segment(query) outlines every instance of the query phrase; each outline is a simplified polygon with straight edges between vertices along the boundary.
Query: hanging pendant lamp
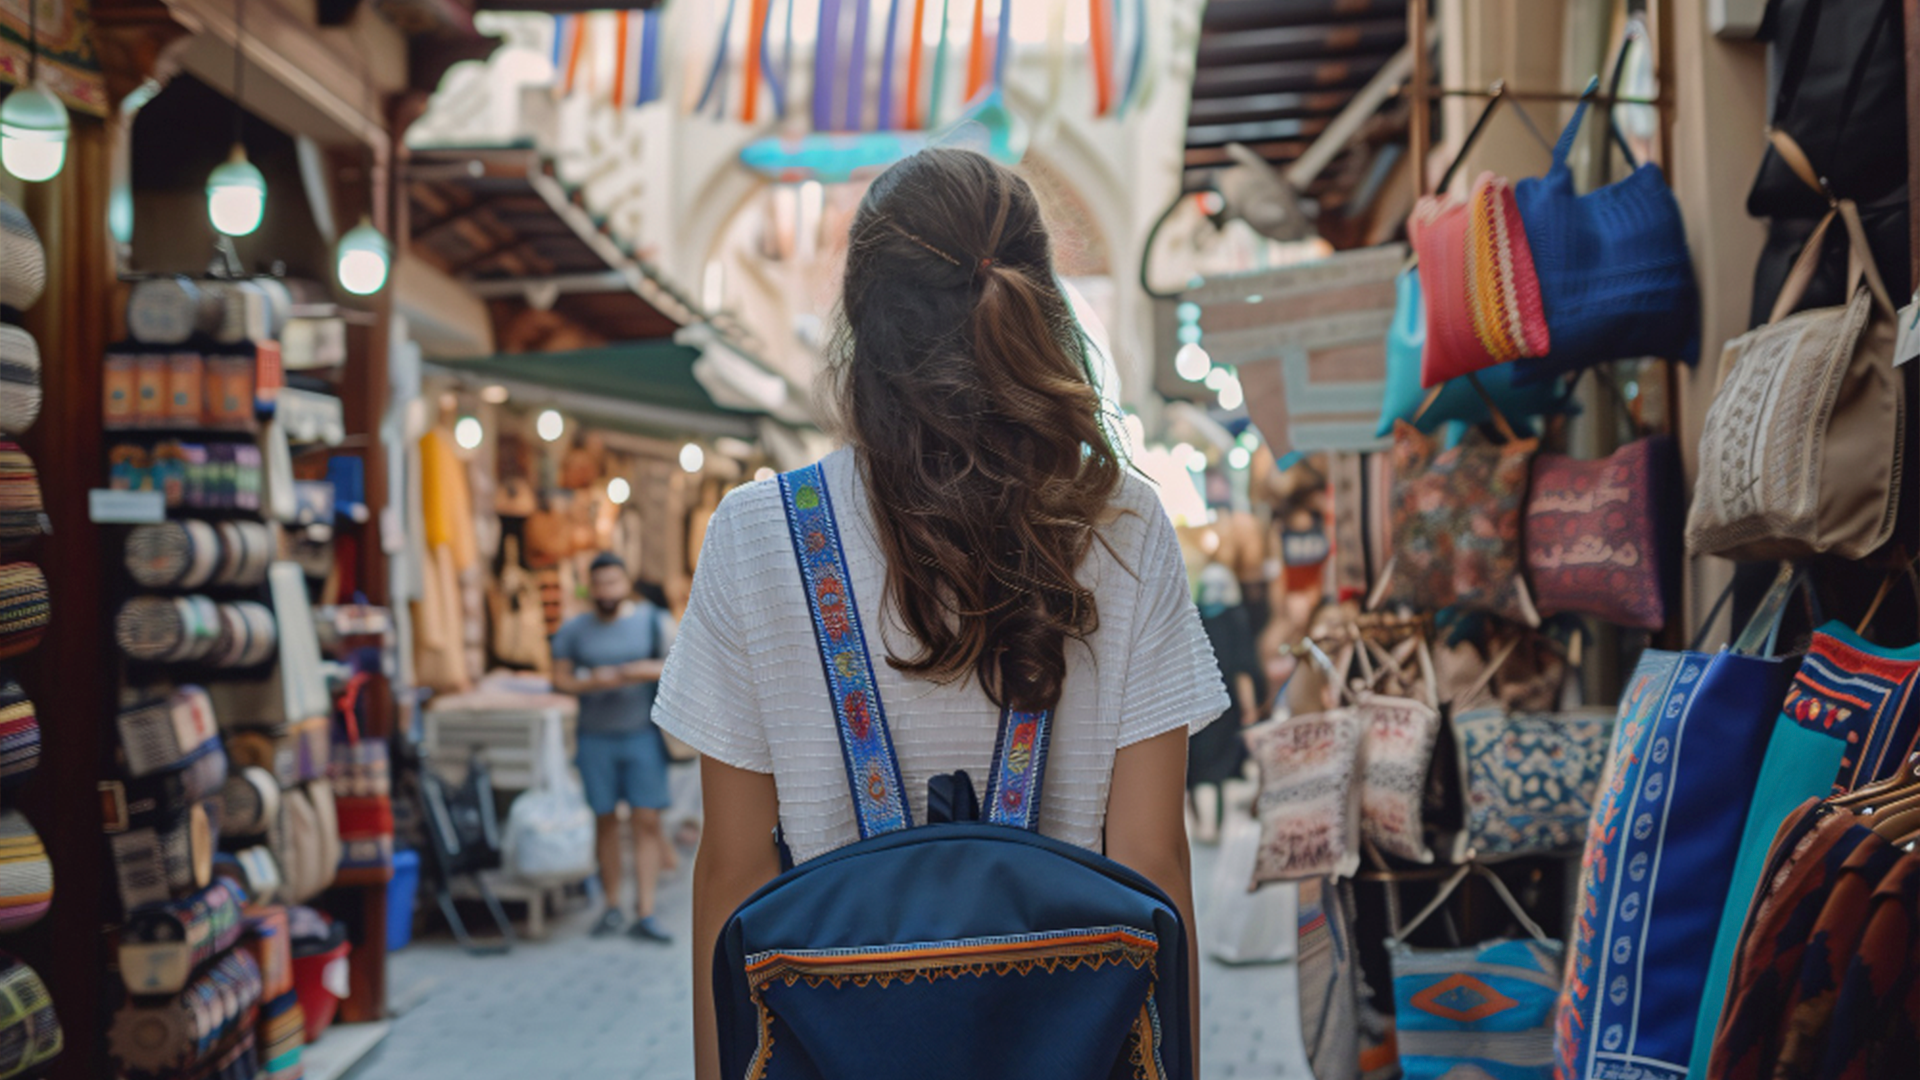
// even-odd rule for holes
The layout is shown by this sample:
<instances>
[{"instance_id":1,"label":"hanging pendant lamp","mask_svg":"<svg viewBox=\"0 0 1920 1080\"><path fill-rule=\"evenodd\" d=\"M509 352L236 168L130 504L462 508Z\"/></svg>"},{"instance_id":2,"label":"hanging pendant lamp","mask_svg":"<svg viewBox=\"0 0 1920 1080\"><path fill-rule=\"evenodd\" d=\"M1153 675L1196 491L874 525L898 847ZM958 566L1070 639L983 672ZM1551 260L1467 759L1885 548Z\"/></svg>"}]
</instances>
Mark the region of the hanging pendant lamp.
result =
<instances>
[{"instance_id":1,"label":"hanging pendant lamp","mask_svg":"<svg viewBox=\"0 0 1920 1080\"><path fill-rule=\"evenodd\" d=\"M59 174L64 164L70 133L70 121L66 108L59 98L38 79L37 0L26 0L29 14L27 78L0 102L0 165L20 180L31 182L45 181Z\"/></svg>"},{"instance_id":2,"label":"hanging pendant lamp","mask_svg":"<svg viewBox=\"0 0 1920 1080\"><path fill-rule=\"evenodd\" d=\"M264 176L248 159L242 140L244 119L244 1L235 0L235 20L233 97L234 113L234 140L227 160L211 171L205 187L210 221L219 232L233 237L248 236L258 228L264 216L267 187Z\"/></svg>"}]
</instances>

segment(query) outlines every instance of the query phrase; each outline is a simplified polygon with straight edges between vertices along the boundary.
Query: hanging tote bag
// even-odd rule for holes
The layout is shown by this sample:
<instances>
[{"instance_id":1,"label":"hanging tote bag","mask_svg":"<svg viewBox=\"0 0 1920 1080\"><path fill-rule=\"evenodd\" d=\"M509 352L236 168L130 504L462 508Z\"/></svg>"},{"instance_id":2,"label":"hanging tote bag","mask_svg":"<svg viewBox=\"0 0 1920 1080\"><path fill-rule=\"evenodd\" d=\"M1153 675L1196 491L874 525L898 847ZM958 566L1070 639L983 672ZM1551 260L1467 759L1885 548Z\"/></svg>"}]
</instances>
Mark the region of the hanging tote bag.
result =
<instances>
[{"instance_id":1,"label":"hanging tote bag","mask_svg":"<svg viewBox=\"0 0 1920 1080\"><path fill-rule=\"evenodd\" d=\"M1508 180L1483 172L1465 200L1441 196L1423 196L1408 220L1409 235L1419 259L1419 277L1427 314L1427 336L1422 358L1422 385L1430 388L1491 366L1545 353L1551 341L1530 251Z\"/></svg>"},{"instance_id":2,"label":"hanging tote bag","mask_svg":"<svg viewBox=\"0 0 1920 1080\"><path fill-rule=\"evenodd\" d=\"M1355 657L1380 666L1367 676L1368 688L1357 694L1354 710L1361 719L1365 741L1361 779L1361 829L1363 838L1384 852L1421 863L1432 863L1435 855L1427 839L1426 802L1442 725L1432 660L1424 637L1413 637L1402 648L1410 647L1417 670L1401 681L1407 693L1378 693L1380 678L1401 667L1398 656L1363 638L1355 647Z\"/></svg>"},{"instance_id":3,"label":"hanging tote bag","mask_svg":"<svg viewBox=\"0 0 1920 1080\"><path fill-rule=\"evenodd\" d=\"M1679 460L1672 438L1655 436L1629 443L1602 460L1584 461L1557 454L1541 454L1533 463L1525 522L1527 572L1535 603L1543 617L1564 613L1589 615L1622 627L1655 631L1665 624L1669 601L1677 587L1679 551L1668 540L1678 534Z\"/></svg>"},{"instance_id":4,"label":"hanging tote bag","mask_svg":"<svg viewBox=\"0 0 1920 1080\"><path fill-rule=\"evenodd\" d=\"M1687 551L1741 560L1794 559L1830 552L1846 559L1861 559L1890 541L1896 524L1903 467L1905 404L1901 381L1892 364L1897 333L1896 314L1867 244L1856 206L1840 198L1812 234L1777 301L1768 323L1728 342L1721 361L1720 385L1705 418L1694 497L1686 528ZM1837 215L1850 240L1848 303L1788 315L1801 298L1817 266L1827 230ZM1770 133L1776 149L1816 188L1819 181L1793 141L1778 129Z\"/></svg>"},{"instance_id":5,"label":"hanging tote bag","mask_svg":"<svg viewBox=\"0 0 1920 1080\"><path fill-rule=\"evenodd\" d=\"M1395 420L1405 420L1429 435L1447 421L1477 424L1492 421L1488 404L1465 379L1450 380L1423 413L1422 365L1427 331L1424 300L1416 268L1407 268L1396 279L1396 307L1386 340L1386 373L1385 396L1376 435L1382 438L1391 436ZM1556 379L1523 386L1514 385L1515 364L1499 364L1480 371L1479 379L1498 410L1524 424L1524 418L1567 412L1571 404L1565 384Z\"/></svg>"},{"instance_id":6,"label":"hanging tote bag","mask_svg":"<svg viewBox=\"0 0 1920 1080\"><path fill-rule=\"evenodd\" d=\"M1531 462L1538 440L1518 438L1503 417L1495 417L1506 443L1494 446L1477 432L1471 432L1455 447L1440 451L1437 441L1402 421L1394 427L1391 560L1377 600L1431 611L1452 607L1489 613L1533 627L1540 620L1521 572L1524 555L1521 532Z\"/></svg>"},{"instance_id":7,"label":"hanging tote bag","mask_svg":"<svg viewBox=\"0 0 1920 1080\"><path fill-rule=\"evenodd\" d=\"M1361 846L1361 779L1364 772L1365 723L1357 711L1345 705L1343 678L1323 652L1309 640L1307 649L1344 704L1322 712L1291 716L1250 727L1242 735L1261 776L1256 811L1262 831L1253 880L1255 886L1272 882L1349 876L1359 868Z\"/></svg>"},{"instance_id":8,"label":"hanging tote bag","mask_svg":"<svg viewBox=\"0 0 1920 1080\"><path fill-rule=\"evenodd\" d=\"M1552 1024L1562 975L1564 946L1548 937L1517 902L1500 878L1481 865L1464 865L1445 881L1434 899L1405 926L1396 925L1388 943L1399 1060L1404 1080L1462 1080L1466 1077L1498 1077L1502 1080L1547 1080L1551 1076ZM1471 873L1483 876L1532 940L1498 939L1463 948L1431 949L1410 947L1406 940ZM1398 912L1397 884L1387 885L1390 911Z\"/></svg>"},{"instance_id":9,"label":"hanging tote bag","mask_svg":"<svg viewBox=\"0 0 1920 1080\"><path fill-rule=\"evenodd\" d=\"M1543 177L1524 179L1515 184L1515 197L1530 249L1547 325L1552 328L1552 348L1517 361L1517 382L1537 382L1613 360L1653 356L1693 364L1699 352L1699 303L1680 210L1658 164L1643 161L1623 180L1577 196L1567 160L1592 95L1598 90L1598 78L1592 80L1554 150L1552 165ZM1616 141L1631 163L1632 153L1616 131ZM1615 82L1623 65L1616 61Z\"/></svg>"},{"instance_id":10,"label":"hanging tote bag","mask_svg":"<svg viewBox=\"0 0 1920 1080\"><path fill-rule=\"evenodd\" d=\"M1682 1080L1691 1056L1696 1016L1708 977L1714 938L1733 876L1739 842L1766 752L1769 730L1797 663L1752 653L1770 653L1793 582L1784 575L1767 595L1735 648L1710 655L1698 652L1645 651L1627 682L1616 722L1608 779L1602 788L1589 827L1570 943L1573 953L1555 1020L1554 1080L1608 1080L1623 1075Z\"/></svg>"}]
</instances>

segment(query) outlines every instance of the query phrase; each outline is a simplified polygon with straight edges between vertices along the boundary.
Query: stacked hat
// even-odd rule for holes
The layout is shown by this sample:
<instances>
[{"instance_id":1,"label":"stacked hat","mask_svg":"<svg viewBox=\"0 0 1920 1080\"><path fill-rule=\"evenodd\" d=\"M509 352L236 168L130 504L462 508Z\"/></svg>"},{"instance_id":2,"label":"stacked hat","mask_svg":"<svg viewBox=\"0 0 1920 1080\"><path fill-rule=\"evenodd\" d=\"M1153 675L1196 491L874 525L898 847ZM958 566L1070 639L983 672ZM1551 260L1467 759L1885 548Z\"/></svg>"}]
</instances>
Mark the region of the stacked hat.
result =
<instances>
[{"instance_id":1,"label":"stacked hat","mask_svg":"<svg viewBox=\"0 0 1920 1080\"><path fill-rule=\"evenodd\" d=\"M0 564L0 658L15 656L37 646L50 619L50 603L46 580L39 568L30 562Z\"/></svg>"},{"instance_id":2,"label":"stacked hat","mask_svg":"<svg viewBox=\"0 0 1920 1080\"><path fill-rule=\"evenodd\" d=\"M47 521L36 469L27 454L14 442L0 440L0 542L30 538L47 531ZM10 392L5 386L0 386L0 397ZM0 332L10 329L0 324Z\"/></svg>"},{"instance_id":3,"label":"stacked hat","mask_svg":"<svg viewBox=\"0 0 1920 1080\"><path fill-rule=\"evenodd\" d=\"M45 250L29 219L19 208L0 196L0 432L19 433L31 426L41 409L41 354L33 337L17 324L19 312L31 307L42 296L47 278Z\"/></svg>"},{"instance_id":4,"label":"stacked hat","mask_svg":"<svg viewBox=\"0 0 1920 1080\"><path fill-rule=\"evenodd\" d=\"M58 1056L63 1047L63 1035L51 997L39 975L30 967L10 956L0 953L0 1077L12 1077L32 1070Z\"/></svg>"},{"instance_id":5,"label":"stacked hat","mask_svg":"<svg viewBox=\"0 0 1920 1080\"><path fill-rule=\"evenodd\" d=\"M23 211L0 195L0 297L4 297L5 306L20 310L31 308L41 296L47 280L45 249L34 227Z\"/></svg>"},{"instance_id":6,"label":"stacked hat","mask_svg":"<svg viewBox=\"0 0 1920 1080\"><path fill-rule=\"evenodd\" d=\"M37 766L40 754L40 732L34 705L26 697L19 684L11 680L0 680L0 791L15 787L28 778Z\"/></svg>"},{"instance_id":7,"label":"stacked hat","mask_svg":"<svg viewBox=\"0 0 1920 1080\"><path fill-rule=\"evenodd\" d=\"M0 321L0 433L21 433L31 427L40 412L42 396L41 381L41 357L37 342L24 328Z\"/></svg>"},{"instance_id":8,"label":"stacked hat","mask_svg":"<svg viewBox=\"0 0 1920 1080\"><path fill-rule=\"evenodd\" d=\"M54 888L53 868L41 840L24 815L16 810L0 811L0 932L10 932L33 925L45 914L51 904Z\"/></svg>"}]
</instances>

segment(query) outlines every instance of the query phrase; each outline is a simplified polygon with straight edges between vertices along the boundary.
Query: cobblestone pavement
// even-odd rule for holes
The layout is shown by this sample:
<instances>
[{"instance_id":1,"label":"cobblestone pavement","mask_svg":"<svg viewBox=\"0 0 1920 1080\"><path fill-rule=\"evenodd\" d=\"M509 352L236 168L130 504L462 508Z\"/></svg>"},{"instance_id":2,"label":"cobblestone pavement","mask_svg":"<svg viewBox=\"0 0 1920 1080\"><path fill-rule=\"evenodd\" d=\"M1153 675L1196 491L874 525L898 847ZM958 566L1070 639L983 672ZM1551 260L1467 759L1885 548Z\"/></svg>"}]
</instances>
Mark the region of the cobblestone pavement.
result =
<instances>
[{"instance_id":1,"label":"cobblestone pavement","mask_svg":"<svg viewBox=\"0 0 1920 1080\"><path fill-rule=\"evenodd\" d=\"M596 941L585 933L594 912L582 909L551 922L548 940L522 943L506 956L468 957L445 937L419 941L390 959L391 984L400 1014L387 1040L350 1075L350 1080L502 1080L507 1078L657 1080L692 1080L690 1037L691 956L682 942L669 947L641 945L621 937ZM1208 961L1202 973L1203 1080L1312 1080L1283 1066L1282 1034L1298 1014L1279 965L1231 968ZM660 916L683 940L690 927L689 883L684 869L661 890ZM1197 848L1194 878L1204 892L1211 875L1212 850Z\"/></svg>"}]
</instances>

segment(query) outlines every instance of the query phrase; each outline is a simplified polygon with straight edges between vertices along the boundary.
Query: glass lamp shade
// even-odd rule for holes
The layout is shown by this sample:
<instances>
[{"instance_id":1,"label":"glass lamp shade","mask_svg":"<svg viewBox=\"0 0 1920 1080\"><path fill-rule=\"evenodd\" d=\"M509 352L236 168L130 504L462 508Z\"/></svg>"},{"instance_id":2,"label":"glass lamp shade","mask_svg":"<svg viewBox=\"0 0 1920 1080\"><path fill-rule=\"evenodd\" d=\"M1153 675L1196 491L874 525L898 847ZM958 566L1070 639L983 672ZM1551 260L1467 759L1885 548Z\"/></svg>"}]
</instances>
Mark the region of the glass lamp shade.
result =
<instances>
[{"instance_id":1,"label":"glass lamp shade","mask_svg":"<svg viewBox=\"0 0 1920 1080\"><path fill-rule=\"evenodd\" d=\"M48 180L58 174L63 166L70 133L70 122L66 108L52 92L37 84L15 88L0 104L0 162L10 174L24 181L36 182Z\"/></svg>"},{"instance_id":2,"label":"glass lamp shade","mask_svg":"<svg viewBox=\"0 0 1920 1080\"><path fill-rule=\"evenodd\" d=\"M257 229L263 217L266 194L266 182L259 170L248 161L243 147L235 144L227 161L216 167L209 175L206 185L209 218L215 228L226 235L238 237L249 235Z\"/></svg>"},{"instance_id":3,"label":"glass lamp shade","mask_svg":"<svg viewBox=\"0 0 1920 1080\"><path fill-rule=\"evenodd\" d=\"M337 247L337 276L341 286L351 293L364 296L378 292L386 283L390 266L390 246L386 238L364 217L359 224L341 237Z\"/></svg>"}]
</instances>

